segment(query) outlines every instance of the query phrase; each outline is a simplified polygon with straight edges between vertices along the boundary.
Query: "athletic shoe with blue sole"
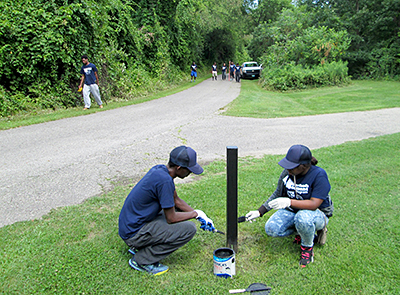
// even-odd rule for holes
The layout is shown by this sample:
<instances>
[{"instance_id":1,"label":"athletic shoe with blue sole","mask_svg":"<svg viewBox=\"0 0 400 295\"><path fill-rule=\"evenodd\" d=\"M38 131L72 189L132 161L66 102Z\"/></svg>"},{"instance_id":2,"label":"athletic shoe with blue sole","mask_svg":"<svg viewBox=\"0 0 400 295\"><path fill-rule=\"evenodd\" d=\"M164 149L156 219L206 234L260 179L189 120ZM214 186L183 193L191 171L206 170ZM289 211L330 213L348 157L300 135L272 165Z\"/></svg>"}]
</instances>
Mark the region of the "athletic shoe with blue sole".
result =
<instances>
[{"instance_id":1,"label":"athletic shoe with blue sole","mask_svg":"<svg viewBox=\"0 0 400 295\"><path fill-rule=\"evenodd\" d=\"M136 270L146 272L152 275L160 275L167 272L169 269L169 267L165 265L158 263L151 264L145 265L141 265L136 262L133 256L129 261L129 265Z\"/></svg>"}]
</instances>

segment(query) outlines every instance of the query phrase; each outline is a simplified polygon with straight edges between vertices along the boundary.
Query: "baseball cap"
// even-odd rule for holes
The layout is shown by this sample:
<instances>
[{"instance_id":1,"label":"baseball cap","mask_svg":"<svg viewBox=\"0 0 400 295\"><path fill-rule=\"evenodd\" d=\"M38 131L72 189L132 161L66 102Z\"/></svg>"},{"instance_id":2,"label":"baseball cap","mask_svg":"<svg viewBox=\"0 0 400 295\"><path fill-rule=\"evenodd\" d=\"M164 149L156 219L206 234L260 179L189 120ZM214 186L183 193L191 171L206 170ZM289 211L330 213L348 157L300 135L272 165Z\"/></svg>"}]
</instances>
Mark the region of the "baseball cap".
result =
<instances>
[{"instance_id":1,"label":"baseball cap","mask_svg":"<svg viewBox=\"0 0 400 295\"><path fill-rule=\"evenodd\" d=\"M292 169L302 164L306 164L311 162L312 156L311 152L308 147L307 147L303 145L293 145L288 151L285 158L282 159L278 164L282 167L286 169Z\"/></svg>"},{"instance_id":2,"label":"baseball cap","mask_svg":"<svg viewBox=\"0 0 400 295\"><path fill-rule=\"evenodd\" d=\"M200 174L203 172L203 168L197 163L197 155L195 151L191 148L186 146L180 146L173 149L170 154L170 161L174 164L188 169L195 174Z\"/></svg>"}]
</instances>

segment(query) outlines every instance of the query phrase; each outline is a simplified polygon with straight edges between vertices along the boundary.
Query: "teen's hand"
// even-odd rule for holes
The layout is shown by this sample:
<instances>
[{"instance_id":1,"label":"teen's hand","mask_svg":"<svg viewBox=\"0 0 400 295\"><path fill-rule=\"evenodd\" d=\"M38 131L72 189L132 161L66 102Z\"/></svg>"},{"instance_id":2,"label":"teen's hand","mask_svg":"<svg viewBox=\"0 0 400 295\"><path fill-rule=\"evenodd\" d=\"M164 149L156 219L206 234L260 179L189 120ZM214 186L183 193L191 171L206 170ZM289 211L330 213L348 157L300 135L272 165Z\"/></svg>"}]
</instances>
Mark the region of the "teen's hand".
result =
<instances>
[{"instance_id":1,"label":"teen's hand","mask_svg":"<svg viewBox=\"0 0 400 295\"><path fill-rule=\"evenodd\" d=\"M246 217L246 221L249 221L251 224L253 220L259 217L260 217L260 212L257 210L252 211L248 212L245 216Z\"/></svg>"},{"instance_id":2,"label":"teen's hand","mask_svg":"<svg viewBox=\"0 0 400 295\"><path fill-rule=\"evenodd\" d=\"M279 209L283 209L289 207L291 205L291 201L290 198L282 197L278 198L277 198L269 202L268 205L272 208L277 210Z\"/></svg>"}]
</instances>

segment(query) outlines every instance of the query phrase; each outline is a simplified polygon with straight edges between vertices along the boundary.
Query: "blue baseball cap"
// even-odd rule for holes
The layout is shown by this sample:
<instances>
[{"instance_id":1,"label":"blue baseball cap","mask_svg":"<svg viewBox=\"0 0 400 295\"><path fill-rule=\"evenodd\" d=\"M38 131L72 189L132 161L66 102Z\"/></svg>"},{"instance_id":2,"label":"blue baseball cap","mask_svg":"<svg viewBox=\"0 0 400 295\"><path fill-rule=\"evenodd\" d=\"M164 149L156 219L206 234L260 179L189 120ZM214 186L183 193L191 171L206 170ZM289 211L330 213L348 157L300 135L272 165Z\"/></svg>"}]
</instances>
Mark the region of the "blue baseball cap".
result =
<instances>
[{"instance_id":1,"label":"blue baseball cap","mask_svg":"<svg viewBox=\"0 0 400 295\"><path fill-rule=\"evenodd\" d=\"M293 145L288 151L285 158L282 159L278 164L282 167L286 169L293 169L302 164L307 164L311 162L312 156L311 152L308 147L307 147L303 145Z\"/></svg>"},{"instance_id":2,"label":"blue baseball cap","mask_svg":"<svg viewBox=\"0 0 400 295\"><path fill-rule=\"evenodd\" d=\"M197 155L195 151L191 148L186 146L180 146L173 149L170 154L170 161L174 164L188 169L195 174L200 174L204 171L202 167L197 163Z\"/></svg>"}]
</instances>

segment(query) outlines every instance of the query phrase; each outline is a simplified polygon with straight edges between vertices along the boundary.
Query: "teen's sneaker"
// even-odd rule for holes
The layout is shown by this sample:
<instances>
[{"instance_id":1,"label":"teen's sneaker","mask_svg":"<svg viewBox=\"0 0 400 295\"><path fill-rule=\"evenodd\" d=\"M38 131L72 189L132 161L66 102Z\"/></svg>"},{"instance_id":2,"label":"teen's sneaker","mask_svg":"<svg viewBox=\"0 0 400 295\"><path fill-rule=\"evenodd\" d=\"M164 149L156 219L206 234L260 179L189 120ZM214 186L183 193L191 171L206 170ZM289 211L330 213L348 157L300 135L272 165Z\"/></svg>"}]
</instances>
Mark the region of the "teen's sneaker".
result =
<instances>
[{"instance_id":1,"label":"teen's sneaker","mask_svg":"<svg viewBox=\"0 0 400 295\"><path fill-rule=\"evenodd\" d=\"M302 267L306 267L309 263L313 262L313 247L305 247L301 246L301 257L299 263L301 268Z\"/></svg>"},{"instance_id":2,"label":"teen's sneaker","mask_svg":"<svg viewBox=\"0 0 400 295\"><path fill-rule=\"evenodd\" d=\"M169 267L165 265L158 263L151 264L145 265L141 265L136 262L133 256L129 261L129 265L133 268L139 271L144 271L150 274L155 275L160 275L168 271L169 269Z\"/></svg>"},{"instance_id":3,"label":"teen's sneaker","mask_svg":"<svg viewBox=\"0 0 400 295\"><path fill-rule=\"evenodd\" d=\"M327 227L324 227L324 228L318 231L317 232L317 243L321 244L319 245L324 245L326 243L327 237Z\"/></svg>"}]
</instances>

